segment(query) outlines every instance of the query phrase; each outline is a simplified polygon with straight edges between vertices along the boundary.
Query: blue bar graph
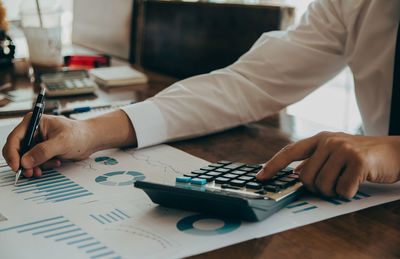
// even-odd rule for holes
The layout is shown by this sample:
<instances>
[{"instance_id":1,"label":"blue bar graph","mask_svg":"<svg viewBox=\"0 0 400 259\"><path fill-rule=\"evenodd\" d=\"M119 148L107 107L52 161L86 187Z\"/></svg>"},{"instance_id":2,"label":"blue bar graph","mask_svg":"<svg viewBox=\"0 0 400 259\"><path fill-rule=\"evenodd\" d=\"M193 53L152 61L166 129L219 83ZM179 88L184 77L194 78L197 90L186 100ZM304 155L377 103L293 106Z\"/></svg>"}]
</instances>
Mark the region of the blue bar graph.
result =
<instances>
[{"instance_id":1,"label":"blue bar graph","mask_svg":"<svg viewBox=\"0 0 400 259\"><path fill-rule=\"evenodd\" d=\"M318 208L316 207L318 206L311 206L309 207L293 211L293 213L296 213L294 214L298 213L311 210L314 209Z\"/></svg>"},{"instance_id":2,"label":"blue bar graph","mask_svg":"<svg viewBox=\"0 0 400 259\"><path fill-rule=\"evenodd\" d=\"M332 198L321 198L322 200L334 205L338 206L343 204L350 203L353 201L361 200L361 199L370 197L370 195L362 192L358 191L354 197L351 200L340 197ZM319 208L318 207L314 205L307 202L295 202L285 207L288 209L296 209L290 212L297 214L298 213L309 211L315 209Z\"/></svg>"},{"instance_id":3,"label":"blue bar graph","mask_svg":"<svg viewBox=\"0 0 400 259\"><path fill-rule=\"evenodd\" d=\"M370 195L362 192L358 191L354 197L350 200L351 199L346 199L341 197L337 197L334 199L323 198L323 200L332 204L337 205L341 205L346 203L350 203L353 200L359 200L370 197Z\"/></svg>"},{"instance_id":4,"label":"blue bar graph","mask_svg":"<svg viewBox=\"0 0 400 259\"><path fill-rule=\"evenodd\" d=\"M104 225L105 224L117 222L131 218L130 216L121 210L120 209L116 209L109 212L102 214L95 215L93 214L88 215L93 219L97 221L99 223Z\"/></svg>"},{"instance_id":5,"label":"blue bar graph","mask_svg":"<svg viewBox=\"0 0 400 259\"><path fill-rule=\"evenodd\" d=\"M296 208L296 210L293 210L292 213L296 214L298 213L307 211L318 208L317 206L312 205L307 202L301 202L299 203L291 204L286 207L287 209L291 209ZM308 207L305 207L306 206Z\"/></svg>"},{"instance_id":6,"label":"blue bar graph","mask_svg":"<svg viewBox=\"0 0 400 259\"><path fill-rule=\"evenodd\" d=\"M29 200L40 204L49 202L54 203L63 202L92 195L94 194L87 190L60 173L54 170L44 171L41 178L28 178L22 177L17 186L14 186L14 181L15 173L10 170L5 170L0 172L0 187L8 187L12 186L12 192L23 196L24 200Z\"/></svg>"},{"instance_id":7,"label":"blue bar graph","mask_svg":"<svg viewBox=\"0 0 400 259\"><path fill-rule=\"evenodd\" d=\"M88 233L63 216L58 216L13 226L11 226L4 228L0 228L0 233L4 232L13 231L18 234L24 235L29 234L37 237L40 236L46 240L55 242L59 244L67 245L83 252L89 258L100 258L115 254L115 252L103 244Z\"/></svg>"},{"instance_id":8,"label":"blue bar graph","mask_svg":"<svg viewBox=\"0 0 400 259\"><path fill-rule=\"evenodd\" d=\"M287 208L289 209L301 206L308 204L307 202L301 202L303 203L293 204L292 204L286 207Z\"/></svg>"}]
</instances>

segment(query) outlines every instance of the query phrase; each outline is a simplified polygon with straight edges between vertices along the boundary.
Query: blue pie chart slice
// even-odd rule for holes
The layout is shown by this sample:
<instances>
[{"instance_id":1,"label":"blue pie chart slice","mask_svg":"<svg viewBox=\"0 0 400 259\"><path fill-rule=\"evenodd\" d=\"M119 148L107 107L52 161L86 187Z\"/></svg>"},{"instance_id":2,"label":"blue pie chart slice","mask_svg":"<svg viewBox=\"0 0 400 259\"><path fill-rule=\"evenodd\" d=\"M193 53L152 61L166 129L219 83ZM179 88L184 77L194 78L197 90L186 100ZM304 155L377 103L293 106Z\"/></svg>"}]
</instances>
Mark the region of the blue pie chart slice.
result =
<instances>
[{"instance_id":1,"label":"blue pie chart slice","mask_svg":"<svg viewBox=\"0 0 400 259\"><path fill-rule=\"evenodd\" d=\"M242 221L234 219L228 219L211 216L205 215L198 214L190 216L181 219L177 224L177 228L181 231L193 235L207 236L214 235L219 235L228 233L233 231L240 227ZM194 226L194 223L200 220L204 220L205 219L214 219L219 220L224 222L224 226L214 229L207 230L203 229L199 229Z\"/></svg>"},{"instance_id":2,"label":"blue pie chart slice","mask_svg":"<svg viewBox=\"0 0 400 259\"><path fill-rule=\"evenodd\" d=\"M106 165L113 165L118 164L118 161L115 159L110 157L104 156L99 157L95 158L95 162L102 163Z\"/></svg>"},{"instance_id":3,"label":"blue pie chart slice","mask_svg":"<svg viewBox=\"0 0 400 259\"><path fill-rule=\"evenodd\" d=\"M103 185L112 186L126 186L131 185L136 181L143 180L146 178L145 177L142 173L133 171L116 171L114 172L110 172L103 175L99 176L95 179L95 183L96 182ZM119 182L112 179L116 177L114 176L122 176L120 175L125 175L129 176L130 180Z\"/></svg>"}]
</instances>

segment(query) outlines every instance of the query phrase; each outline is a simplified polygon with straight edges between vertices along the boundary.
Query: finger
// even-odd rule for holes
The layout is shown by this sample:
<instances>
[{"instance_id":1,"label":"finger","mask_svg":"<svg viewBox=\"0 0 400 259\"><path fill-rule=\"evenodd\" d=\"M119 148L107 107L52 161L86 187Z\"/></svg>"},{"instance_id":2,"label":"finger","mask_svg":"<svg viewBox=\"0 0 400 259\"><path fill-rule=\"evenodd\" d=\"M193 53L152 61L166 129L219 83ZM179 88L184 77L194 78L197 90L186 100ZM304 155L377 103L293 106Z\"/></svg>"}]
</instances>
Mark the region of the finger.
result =
<instances>
[{"instance_id":1,"label":"finger","mask_svg":"<svg viewBox=\"0 0 400 259\"><path fill-rule=\"evenodd\" d=\"M21 163L24 168L31 168L36 167L40 165L58 155L61 155L63 152L63 144L58 142L57 138L53 138L55 139L50 139L36 145L22 157L21 162Z\"/></svg>"},{"instance_id":2,"label":"finger","mask_svg":"<svg viewBox=\"0 0 400 259\"><path fill-rule=\"evenodd\" d=\"M361 171L354 166L348 166L344 171L337 181L336 190L337 195L347 199L352 199L350 198L354 197L358 190L359 186L359 185L362 181L361 177L358 176L362 175Z\"/></svg>"},{"instance_id":3,"label":"finger","mask_svg":"<svg viewBox=\"0 0 400 259\"><path fill-rule=\"evenodd\" d=\"M42 173L42 171L39 167L35 167L34 169L33 167L33 177L37 177L35 178L41 177Z\"/></svg>"},{"instance_id":4,"label":"finger","mask_svg":"<svg viewBox=\"0 0 400 259\"><path fill-rule=\"evenodd\" d=\"M60 167L61 165L61 161L58 159L52 159L42 164L41 167L42 170L46 170Z\"/></svg>"},{"instance_id":5,"label":"finger","mask_svg":"<svg viewBox=\"0 0 400 259\"><path fill-rule=\"evenodd\" d=\"M32 168L30 169L24 169L22 172L22 173L24 176L29 178L33 176L33 169Z\"/></svg>"},{"instance_id":6,"label":"finger","mask_svg":"<svg viewBox=\"0 0 400 259\"><path fill-rule=\"evenodd\" d=\"M20 165L20 153L19 155L20 147L21 143L25 135L29 122L31 115L32 114L27 114L29 115L25 116L21 123L17 125L9 135L7 138L7 141L3 148L2 153L4 158L13 171L17 171Z\"/></svg>"},{"instance_id":7,"label":"finger","mask_svg":"<svg viewBox=\"0 0 400 259\"><path fill-rule=\"evenodd\" d=\"M315 193L318 192L318 191L315 185L315 179L320 171L327 160L331 151L329 147L325 145L321 144L320 144L312 155L307 161L304 165L300 173L299 172L300 178L300 179L305 187L309 190Z\"/></svg>"},{"instance_id":8,"label":"finger","mask_svg":"<svg viewBox=\"0 0 400 259\"><path fill-rule=\"evenodd\" d=\"M306 158L310 156L314 151L317 145L318 141L318 135L305 139L292 144L288 145L278 152L273 158L266 162L264 166L257 175L257 178L260 180L271 178L275 173L284 168L288 166L291 162L301 160Z\"/></svg>"},{"instance_id":9,"label":"finger","mask_svg":"<svg viewBox=\"0 0 400 259\"><path fill-rule=\"evenodd\" d=\"M329 197L333 197L337 195L335 190L337 181L346 165L345 161L345 157L343 155L340 151L336 151L331 154L325 163L320 170L314 181L314 184L318 192L325 196Z\"/></svg>"}]
</instances>

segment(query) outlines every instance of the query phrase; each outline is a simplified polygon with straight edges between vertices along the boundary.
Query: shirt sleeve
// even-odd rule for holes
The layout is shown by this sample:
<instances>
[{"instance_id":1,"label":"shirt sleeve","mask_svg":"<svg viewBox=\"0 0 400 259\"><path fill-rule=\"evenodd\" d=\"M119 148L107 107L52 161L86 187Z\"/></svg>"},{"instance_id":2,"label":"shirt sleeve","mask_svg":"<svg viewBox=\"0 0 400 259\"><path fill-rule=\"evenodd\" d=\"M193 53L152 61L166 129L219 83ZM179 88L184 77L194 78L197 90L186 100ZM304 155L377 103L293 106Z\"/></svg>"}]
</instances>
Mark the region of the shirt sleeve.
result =
<instances>
[{"instance_id":1,"label":"shirt sleeve","mask_svg":"<svg viewBox=\"0 0 400 259\"><path fill-rule=\"evenodd\" d=\"M177 82L143 103L136 104L124 109L130 118L136 131L139 147L217 132L239 125L259 120L276 112L290 104L300 100L334 76L346 66L344 52L346 41L346 31L341 14L341 1L327 0L321 0L312 3L298 25L290 27L287 31L274 31L263 34L256 42L249 51L242 56L233 64L225 68Z\"/></svg>"}]
</instances>

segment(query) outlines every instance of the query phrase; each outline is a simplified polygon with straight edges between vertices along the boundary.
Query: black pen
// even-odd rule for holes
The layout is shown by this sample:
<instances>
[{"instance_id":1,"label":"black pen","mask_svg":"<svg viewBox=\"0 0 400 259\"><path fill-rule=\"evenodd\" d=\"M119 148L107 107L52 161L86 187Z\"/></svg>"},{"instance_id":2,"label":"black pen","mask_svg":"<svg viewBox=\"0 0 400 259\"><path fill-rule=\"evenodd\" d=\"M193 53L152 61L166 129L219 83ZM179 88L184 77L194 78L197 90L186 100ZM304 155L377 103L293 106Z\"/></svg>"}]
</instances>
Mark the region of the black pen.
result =
<instances>
[{"instance_id":1,"label":"black pen","mask_svg":"<svg viewBox=\"0 0 400 259\"><path fill-rule=\"evenodd\" d=\"M25 136L21 145L20 157L22 158L22 157L31 147L34 136L36 130L39 126L40 120L42 116L44 109L44 104L45 88L42 88L42 89L38 96L34 106L32 116L29 123ZM21 165L16 173L15 184L16 185L23 169Z\"/></svg>"}]
</instances>

